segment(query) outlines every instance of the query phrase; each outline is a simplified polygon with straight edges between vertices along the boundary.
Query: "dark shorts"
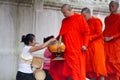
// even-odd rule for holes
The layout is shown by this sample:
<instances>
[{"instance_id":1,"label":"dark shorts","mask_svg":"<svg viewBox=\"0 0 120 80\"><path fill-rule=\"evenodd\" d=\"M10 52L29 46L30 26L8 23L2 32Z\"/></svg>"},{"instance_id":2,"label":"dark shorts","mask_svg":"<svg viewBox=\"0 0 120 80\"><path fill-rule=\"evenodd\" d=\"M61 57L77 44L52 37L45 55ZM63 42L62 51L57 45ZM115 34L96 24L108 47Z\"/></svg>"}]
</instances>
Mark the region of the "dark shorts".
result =
<instances>
[{"instance_id":1,"label":"dark shorts","mask_svg":"<svg viewBox=\"0 0 120 80\"><path fill-rule=\"evenodd\" d=\"M33 73L25 73L18 71L16 76L16 80L35 80L34 75L33 77Z\"/></svg>"}]
</instances>

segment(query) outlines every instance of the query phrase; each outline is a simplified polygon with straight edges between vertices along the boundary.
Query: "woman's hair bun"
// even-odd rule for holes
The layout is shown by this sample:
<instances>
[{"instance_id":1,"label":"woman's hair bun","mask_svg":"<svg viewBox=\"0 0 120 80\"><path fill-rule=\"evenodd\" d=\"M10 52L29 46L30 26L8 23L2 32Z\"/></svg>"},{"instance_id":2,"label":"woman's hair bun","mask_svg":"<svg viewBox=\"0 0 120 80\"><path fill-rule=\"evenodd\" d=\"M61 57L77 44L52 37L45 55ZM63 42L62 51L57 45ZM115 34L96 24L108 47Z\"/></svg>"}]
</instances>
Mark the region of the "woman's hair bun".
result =
<instances>
[{"instance_id":1,"label":"woman's hair bun","mask_svg":"<svg viewBox=\"0 0 120 80\"><path fill-rule=\"evenodd\" d=\"M29 34L23 35L22 34L21 41L22 42L26 45L29 45L29 42L32 42L34 40L35 36L34 34L30 33Z\"/></svg>"},{"instance_id":2,"label":"woman's hair bun","mask_svg":"<svg viewBox=\"0 0 120 80\"><path fill-rule=\"evenodd\" d=\"M26 38L26 36L24 34L21 39L21 42L25 42Z\"/></svg>"}]
</instances>

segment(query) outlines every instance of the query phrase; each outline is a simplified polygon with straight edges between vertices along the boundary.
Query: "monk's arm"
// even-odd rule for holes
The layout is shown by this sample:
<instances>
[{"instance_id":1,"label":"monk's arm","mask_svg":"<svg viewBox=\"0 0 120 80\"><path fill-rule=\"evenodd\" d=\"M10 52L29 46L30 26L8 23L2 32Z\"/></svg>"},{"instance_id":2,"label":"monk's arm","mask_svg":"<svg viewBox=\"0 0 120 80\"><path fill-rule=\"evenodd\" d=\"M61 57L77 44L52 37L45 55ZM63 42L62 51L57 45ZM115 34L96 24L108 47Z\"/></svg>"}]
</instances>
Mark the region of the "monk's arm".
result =
<instances>
[{"instance_id":1,"label":"monk's arm","mask_svg":"<svg viewBox=\"0 0 120 80\"><path fill-rule=\"evenodd\" d=\"M64 37L62 36L67 32L64 30L65 22L65 18L64 20L63 18L62 23L59 33L56 38L58 40L59 40L60 36Z\"/></svg>"},{"instance_id":2,"label":"monk's arm","mask_svg":"<svg viewBox=\"0 0 120 80\"><path fill-rule=\"evenodd\" d=\"M102 37L102 23L98 20L96 20L94 25L96 29L96 34L90 35L90 41L96 40L98 38Z\"/></svg>"},{"instance_id":3,"label":"monk's arm","mask_svg":"<svg viewBox=\"0 0 120 80\"><path fill-rule=\"evenodd\" d=\"M119 29L118 27L119 31L118 33L111 36L112 37L114 38L112 39L120 38L120 26Z\"/></svg>"},{"instance_id":4,"label":"monk's arm","mask_svg":"<svg viewBox=\"0 0 120 80\"><path fill-rule=\"evenodd\" d=\"M88 46L89 38L89 28L87 23L85 19L83 17L83 46L87 46L86 47Z\"/></svg>"}]
</instances>

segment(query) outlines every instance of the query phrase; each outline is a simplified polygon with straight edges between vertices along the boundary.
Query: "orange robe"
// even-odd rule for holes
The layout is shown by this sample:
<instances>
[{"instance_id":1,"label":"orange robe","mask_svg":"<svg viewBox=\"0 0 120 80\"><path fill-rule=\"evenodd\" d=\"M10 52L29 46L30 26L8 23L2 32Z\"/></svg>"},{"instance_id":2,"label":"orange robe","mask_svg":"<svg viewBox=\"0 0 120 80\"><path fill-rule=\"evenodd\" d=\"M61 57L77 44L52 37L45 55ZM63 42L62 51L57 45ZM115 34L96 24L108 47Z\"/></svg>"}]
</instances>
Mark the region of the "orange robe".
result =
<instances>
[{"instance_id":1,"label":"orange robe","mask_svg":"<svg viewBox=\"0 0 120 80\"><path fill-rule=\"evenodd\" d=\"M120 14L111 14L105 18L105 29L103 33L104 37L109 37L113 36L115 38L111 41L107 42L105 42L105 46L106 58L107 71L110 76L107 76L112 78L109 80L120 80L118 79L120 76Z\"/></svg>"},{"instance_id":2,"label":"orange robe","mask_svg":"<svg viewBox=\"0 0 120 80\"><path fill-rule=\"evenodd\" d=\"M107 75L105 61L104 45L104 44L102 32L102 23L100 19L93 17L92 18L88 20L88 23L90 31L90 39L88 47L88 51L86 57L86 73L88 78L92 78L99 77L101 75L105 76Z\"/></svg>"},{"instance_id":3,"label":"orange robe","mask_svg":"<svg viewBox=\"0 0 120 80\"><path fill-rule=\"evenodd\" d=\"M73 79L71 80L86 80L85 67L85 53L81 51L81 47L84 45L87 46L88 44L89 36L88 38L89 32L89 31L87 23L82 15L75 13L73 13L75 14L67 18L63 19L61 29L59 35L62 35L63 36L63 40L62 40L64 43L66 47L66 49L64 53L65 62L64 60L63 65L61 63L61 67L62 73L60 74L62 74L68 78L69 77Z\"/></svg>"}]
</instances>

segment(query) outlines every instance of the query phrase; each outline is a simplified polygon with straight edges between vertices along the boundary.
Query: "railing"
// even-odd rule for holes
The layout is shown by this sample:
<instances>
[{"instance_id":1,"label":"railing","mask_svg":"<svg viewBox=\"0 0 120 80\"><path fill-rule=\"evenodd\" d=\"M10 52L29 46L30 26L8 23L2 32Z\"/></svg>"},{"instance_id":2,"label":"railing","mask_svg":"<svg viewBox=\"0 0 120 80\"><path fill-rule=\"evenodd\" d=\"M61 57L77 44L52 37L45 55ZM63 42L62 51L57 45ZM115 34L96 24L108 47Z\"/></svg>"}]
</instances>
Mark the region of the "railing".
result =
<instances>
[{"instance_id":1,"label":"railing","mask_svg":"<svg viewBox=\"0 0 120 80\"><path fill-rule=\"evenodd\" d=\"M108 2L110 0L94 0L92 1L101 2Z\"/></svg>"},{"instance_id":2,"label":"railing","mask_svg":"<svg viewBox=\"0 0 120 80\"><path fill-rule=\"evenodd\" d=\"M107 2L107 4L111 1L109 0L42 0L45 2L50 2L63 3L85 3L87 4L92 3L90 4L94 3L98 4L102 3L102 5L106 5ZM87 2L88 3L86 3L86 2Z\"/></svg>"},{"instance_id":3,"label":"railing","mask_svg":"<svg viewBox=\"0 0 120 80\"><path fill-rule=\"evenodd\" d=\"M47 1L58 2L79 2L84 1L88 1L101 2L106 2L104 3L111 1L109 0L45 0L43 1Z\"/></svg>"},{"instance_id":4,"label":"railing","mask_svg":"<svg viewBox=\"0 0 120 80\"><path fill-rule=\"evenodd\" d=\"M108 5L110 1L111 0L42 0L44 5L44 8L58 9L59 10L62 4L67 3L72 5L72 6L76 11L79 10L84 7L89 7L93 9L93 10L97 12L101 12L108 13L109 11L109 7L108 9L109 6Z\"/></svg>"}]
</instances>

